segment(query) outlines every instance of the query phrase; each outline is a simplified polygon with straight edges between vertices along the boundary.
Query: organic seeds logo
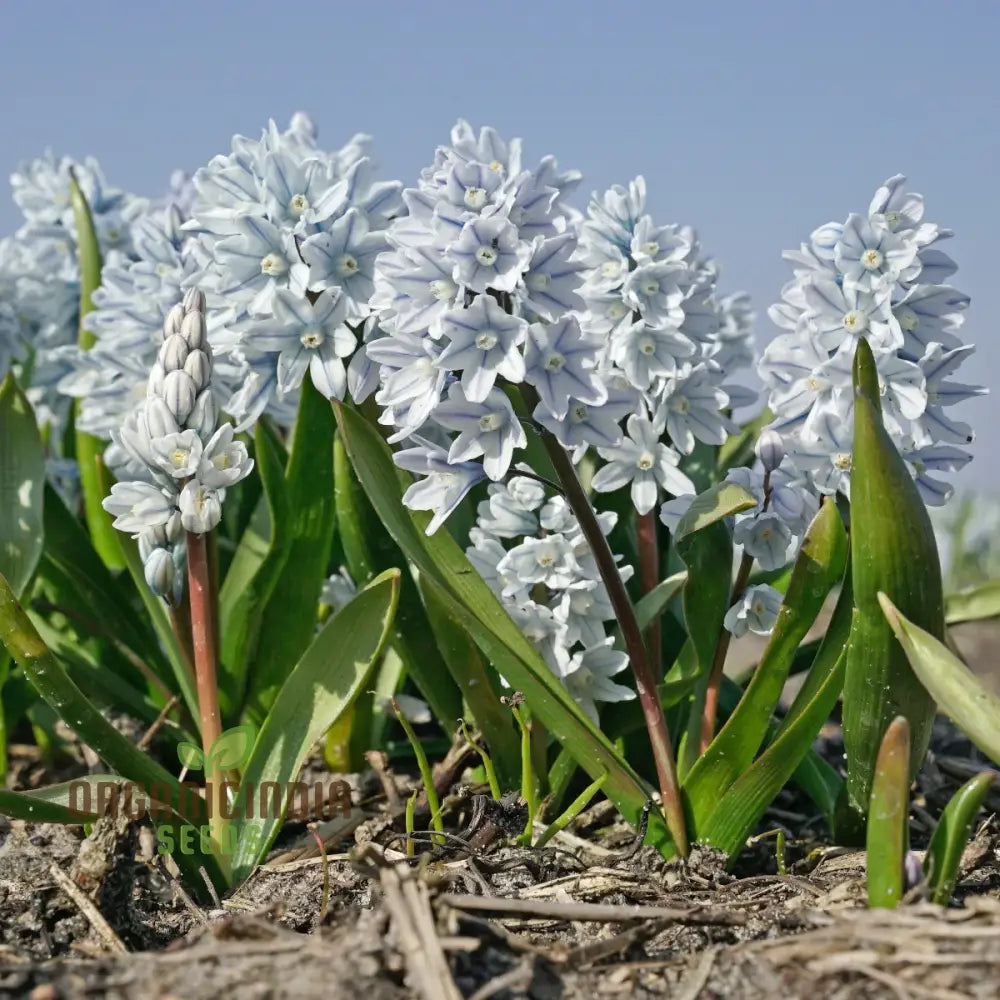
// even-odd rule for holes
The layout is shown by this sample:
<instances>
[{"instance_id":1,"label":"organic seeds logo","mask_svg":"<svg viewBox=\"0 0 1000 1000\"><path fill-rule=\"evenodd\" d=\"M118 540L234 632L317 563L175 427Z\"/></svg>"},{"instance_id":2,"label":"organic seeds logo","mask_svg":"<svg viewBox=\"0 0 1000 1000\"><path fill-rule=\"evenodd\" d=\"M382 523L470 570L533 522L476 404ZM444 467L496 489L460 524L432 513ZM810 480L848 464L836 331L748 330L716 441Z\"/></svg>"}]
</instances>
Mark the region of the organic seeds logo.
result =
<instances>
[{"instance_id":1,"label":"organic seeds logo","mask_svg":"<svg viewBox=\"0 0 1000 1000\"><path fill-rule=\"evenodd\" d=\"M250 760L256 733L251 725L241 725L224 731L214 742L209 750L207 762L203 750L191 742L182 741L178 744L177 753L181 764L189 771L203 770L208 775L214 771L224 772L240 768Z\"/></svg>"},{"instance_id":2,"label":"organic seeds logo","mask_svg":"<svg viewBox=\"0 0 1000 1000\"><path fill-rule=\"evenodd\" d=\"M190 741L181 741L177 747L178 760L186 772L225 775L214 795L208 797L200 782L181 780L179 802L176 786L153 782L148 788L126 781L71 782L68 790L70 809L79 815L81 822L91 822L97 817L111 813L139 821L147 815L155 824L160 853L235 853L238 842L263 835L264 819L299 820L311 816L323 819L352 815L351 785L342 780L281 782L276 780L232 780L252 760L256 731L252 725L240 725L222 732L206 753ZM214 803L224 823L212 825Z\"/></svg>"}]
</instances>

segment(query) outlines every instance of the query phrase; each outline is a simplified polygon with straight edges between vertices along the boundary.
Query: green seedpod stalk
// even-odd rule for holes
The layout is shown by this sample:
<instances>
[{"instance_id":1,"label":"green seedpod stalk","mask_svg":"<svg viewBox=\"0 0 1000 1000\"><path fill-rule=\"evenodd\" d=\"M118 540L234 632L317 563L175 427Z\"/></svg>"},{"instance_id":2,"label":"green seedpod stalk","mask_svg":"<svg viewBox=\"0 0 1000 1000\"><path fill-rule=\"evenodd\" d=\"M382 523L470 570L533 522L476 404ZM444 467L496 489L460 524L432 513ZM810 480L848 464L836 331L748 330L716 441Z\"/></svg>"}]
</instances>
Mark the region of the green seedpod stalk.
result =
<instances>
[{"instance_id":1,"label":"green seedpod stalk","mask_svg":"<svg viewBox=\"0 0 1000 1000\"><path fill-rule=\"evenodd\" d=\"M848 646L843 702L843 730L847 756L846 805L860 820L867 812L879 747L891 719L903 714L910 724L910 775L914 776L926 754L936 705L916 676L879 605L878 594L884 591L907 617L940 640L944 633L944 603L938 550L929 516L908 468L885 429L881 417L877 369L870 347L861 339L855 355L854 374L855 405L851 487L851 542L853 595L856 609Z\"/></svg>"}]
</instances>

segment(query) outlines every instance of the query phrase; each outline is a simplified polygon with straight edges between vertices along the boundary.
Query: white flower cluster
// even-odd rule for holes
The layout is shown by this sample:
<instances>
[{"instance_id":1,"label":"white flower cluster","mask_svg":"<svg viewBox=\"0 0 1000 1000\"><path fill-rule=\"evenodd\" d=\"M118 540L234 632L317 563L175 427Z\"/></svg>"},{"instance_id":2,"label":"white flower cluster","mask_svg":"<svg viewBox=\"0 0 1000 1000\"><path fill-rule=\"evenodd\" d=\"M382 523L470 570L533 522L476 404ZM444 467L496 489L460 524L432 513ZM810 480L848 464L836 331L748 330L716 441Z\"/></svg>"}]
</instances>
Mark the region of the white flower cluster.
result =
<instances>
[{"instance_id":1,"label":"white flower cluster","mask_svg":"<svg viewBox=\"0 0 1000 1000\"><path fill-rule=\"evenodd\" d=\"M217 428L217 409L211 388L213 355L207 337L204 294L193 288L168 312L163 329L163 339L148 378L146 398L136 406L113 436L127 458L133 479L116 483L102 506L115 517L114 527L137 536L147 582L154 592L177 603L183 586L183 532L205 534L219 523L226 489L248 476L254 466L243 443L233 439L233 427L228 422Z\"/></svg>"},{"instance_id":2,"label":"white flower cluster","mask_svg":"<svg viewBox=\"0 0 1000 1000\"><path fill-rule=\"evenodd\" d=\"M40 423L52 425L52 439L57 441L69 406L55 387L71 371L78 332L80 281L76 229L70 197L71 170L90 206L102 252L111 264L127 259L133 252L132 224L148 209L146 200L107 186L96 159L79 163L65 157L57 159L51 152L20 166L10 177L15 201L26 220L14 235L0 240L0 379L14 363L20 363L20 373Z\"/></svg>"},{"instance_id":3,"label":"white flower cluster","mask_svg":"<svg viewBox=\"0 0 1000 1000\"><path fill-rule=\"evenodd\" d=\"M235 391L224 406L245 429L267 409L284 424L294 419L294 397L308 369L315 384L326 396L343 399L346 388L345 358L353 354L357 340L348 323L360 326L368 316L375 255L386 246L383 229L400 208L400 184L373 180L373 165L365 150L370 138L359 134L338 152L319 149L311 121L298 113L287 131L280 132L272 121L259 141L234 136L231 154L218 156L195 173L192 217L182 228L196 237L200 266L183 284L206 289L209 309L221 311L214 346L236 366Z\"/></svg>"},{"instance_id":4,"label":"white flower cluster","mask_svg":"<svg viewBox=\"0 0 1000 1000\"><path fill-rule=\"evenodd\" d=\"M134 406L144 397L148 375L156 359L166 315L183 294L184 279L196 272L193 240L182 232L183 215L177 204L171 202L140 217L133 226L133 257L109 259L102 270L100 287L93 294L95 309L85 318L85 326L94 334L95 342L89 350L69 346L62 355L71 368L58 383L58 391L80 401L75 425L81 430L108 441ZM129 458L113 443L105 452L105 463L117 473ZM225 393L225 383L216 365L211 382L219 402Z\"/></svg>"},{"instance_id":5,"label":"white flower cluster","mask_svg":"<svg viewBox=\"0 0 1000 1000\"><path fill-rule=\"evenodd\" d=\"M581 324L603 344L599 369L610 394L602 414L606 439L597 438L599 455L608 463L596 473L592 486L598 491L616 490L631 482L632 500L642 515L654 508L661 488L674 495L694 492L689 478L676 468L682 455L691 454L697 441L719 446L734 428L726 411L754 400L744 388L722 385L726 378L752 361L751 331L752 317L745 295L716 300L717 267L703 256L694 230L687 226L659 225L645 211L646 187L641 176L626 188L617 186L591 198L576 258L586 266L582 295L588 307ZM620 417L629 412L627 437L619 443L609 440ZM565 439L564 444L575 445L582 439Z\"/></svg>"},{"instance_id":6,"label":"white flower cluster","mask_svg":"<svg viewBox=\"0 0 1000 1000\"><path fill-rule=\"evenodd\" d=\"M822 493L849 492L853 425L852 361L859 337L867 338L876 358L885 426L911 468L926 504L939 505L947 501L953 488L930 473L955 472L972 457L961 447L974 439L970 427L949 417L946 408L986 390L951 381L950 377L973 350L957 337L970 298L944 283L958 270L955 262L936 245L953 233L923 220L923 196L905 191L905 177L896 174L878 188L866 214L851 214L843 224L829 223L814 231L809 242L784 256L794 264L794 278L782 290L782 302L768 310L773 321L785 331L767 347L758 369L770 391L768 401L792 464Z\"/></svg>"},{"instance_id":7,"label":"white flower cluster","mask_svg":"<svg viewBox=\"0 0 1000 1000\"><path fill-rule=\"evenodd\" d=\"M540 422L565 421L577 406L600 405L608 395L595 370L598 344L584 335L573 311L584 306L576 291L582 264L570 262L577 243L562 196L579 181L577 174L558 174L554 159L547 157L532 171L522 168L520 141L505 142L489 127L476 135L466 122L459 122L452 131L452 145L438 149L434 164L423 171L418 187L402 192L408 215L393 222L386 234L392 249L377 258L373 304L378 320L359 356L351 391L357 400L376 390L381 422L394 429L389 441L413 440L413 446L397 453L397 464L424 477L405 494L408 507L436 511L429 530L435 531L471 487L482 478L502 481L526 438L522 423L497 379L532 385L540 400L533 415Z\"/></svg>"},{"instance_id":8,"label":"white flower cluster","mask_svg":"<svg viewBox=\"0 0 1000 1000\"><path fill-rule=\"evenodd\" d=\"M561 495L547 499L544 487L531 477L514 476L505 484L491 484L488 498L478 506L477 526L470 532L471 545L466 551L472 563L556 675L592 719L597 722L597 703L634 699L636 692L609 679L628 665L626 654L612 648L613 639L605 634L605 623L616 618L589 545L572 511ZM613 512L599 515L602 530L607 534L617 520ZM631 576L632 567L620 567L624 580Z\"/></svg>"}]
</instances>

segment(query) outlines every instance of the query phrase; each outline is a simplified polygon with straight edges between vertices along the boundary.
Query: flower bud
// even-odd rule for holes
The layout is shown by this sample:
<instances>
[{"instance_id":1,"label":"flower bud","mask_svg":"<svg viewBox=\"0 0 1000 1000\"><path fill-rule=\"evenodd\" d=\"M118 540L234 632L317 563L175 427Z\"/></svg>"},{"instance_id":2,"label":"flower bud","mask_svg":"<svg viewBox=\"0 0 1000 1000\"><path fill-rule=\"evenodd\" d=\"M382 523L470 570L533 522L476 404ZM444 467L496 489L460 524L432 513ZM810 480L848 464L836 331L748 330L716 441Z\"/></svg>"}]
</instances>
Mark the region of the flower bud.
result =
<instances>
[{"instance_id":1,"label":"flower bud","mask_svg":"<svg viewBox=\"0 0 1000 1000\"><path fill-rule=\"evenodd\" d=\"M147 398L158 397L162 395L165 372L158 360L153 365L147 383L146 394Z\"/></svg>"},{"instance_id":2,"label":"flower bud","mask_svg":"<svg viewBox=\"0 0 1000 1000\"><path fill-rule=\"evenodd\" d=\"M163 335L164 339L179 333L184 314L183 306L179 304L175 304L168 313L165 319L163 327Z\"/></svg>"},{"instance_id":3,"label":"flower bud","mask_svg":"<svg viewBox=\"0 0 1000 1000\"><path fill-rule=\"evenodd\" d=\"M199 393L186 422L187 427L196 431L202 439L208 440L215 430L218 417L218 409L211 388L209 387L204 389Z\"/></svg>"},{"instance_id":4,"label":"flower bud","mask_svg":"<svg viewBox=\"0 0 1000 1000\"><path fill-rule=\"evenodd\" d=\"M200 349L207 339L207 332L204 313L198 312L192 312L185 315L181 325L180 333L191 350Z\"/></svg>"},{"instance_id":5,"label":"flower bud","mask_svg":"<svg viewBox=\"0 0 1000 1000\"><path fill-rule=\"evenodd\" d=\"M144 529L138 534L138 549L141 560L146 563L153 551L166 547L168 541L165 525L160 525Z\"/></svg>"},{"instance_id":6,"label":"flower bud","mask_svg":"<svg viewBox=\"0 0 1000 1000\"><path fill-rule=\"evenodd\" d=\"M187 342L181 335L171 335L165 339L159 350L157 360L165 373L182 369L190 352Z\"/></svg>"},{"instance_id":7,"label":"flower bud","mask_svg":"<svg viewBox=\"0 0 1000 1000\"><path fill-rule=\"evenodd\" d=\"M190 314L195 312L204 314L206 307L206 301L204 293L196 288L190 288L185 293L182 302L182 307L185 314Z\"/></svg>"},{"instance_id":8,"label":"flower bud","mask_svg":"<svg viewBox=\"0 0 1000 1000\"><path fill-rule=\"evenodd\" d=\"M780 466L786 455L784 443L780 434L771 427L766 427L760 434L755 445L755 454L762 464L765 472L772 472Z\"/></svg>"},{"instance_id":9,"label":"flower bud","mask_svg":"<svg viewBox=\"0 0 1000 1000\"><path fill-rule=\"evenodd\" d=\"M175 509L164 526L165 536L170 543L176 544L182 540L183 536L183 528L180 511Z\"/></svg>"},{"instance_id":10,"label":"flower bud","mask_svg":"<svg viewBox=\"0 0 1000 1000\"><path fill-rule=\"evenodd\" d=\"M162 397L154 397L146 401L140 416L140 423L143 423L148 434L151 439L157 439L170 434L177 434L180 429L179 424Z\"/></svg>"},{"instance_id":11,"label":"flower bud","mask_svg":"<svg viewBox=\"0 0 1000 1000\"><path fill-rule=\"evenodd\" d=\"M191 412L195 404L197 394L195 383L187 373L182 370L167 372L164 380L162 397L171 413L179 424L184 424Z\"/></svg>"},{"instance_id":12,"label":"flower bud","mask_svg":"<svg viewBox=\"0 0 1000 1000\"><path fill-rule=\"evenodd\" d=\"M175 565L172 555L167 549L158 547L153 549L144 561L144 576L148 585L153 592L162 597L172 596L175 582Z\"/></svg>"},{"instance_id":13,"label":"flower bud","mask_svg":"<svg viewBox=\"0 0 1000 1000\"><path fill-rule=\"evenodd\" d=\"M201 349L190 351L182 368L191 376L199 393L206 388L211 377L212 369L211 364L207 356Z\"/></svg>"}]
</instances>

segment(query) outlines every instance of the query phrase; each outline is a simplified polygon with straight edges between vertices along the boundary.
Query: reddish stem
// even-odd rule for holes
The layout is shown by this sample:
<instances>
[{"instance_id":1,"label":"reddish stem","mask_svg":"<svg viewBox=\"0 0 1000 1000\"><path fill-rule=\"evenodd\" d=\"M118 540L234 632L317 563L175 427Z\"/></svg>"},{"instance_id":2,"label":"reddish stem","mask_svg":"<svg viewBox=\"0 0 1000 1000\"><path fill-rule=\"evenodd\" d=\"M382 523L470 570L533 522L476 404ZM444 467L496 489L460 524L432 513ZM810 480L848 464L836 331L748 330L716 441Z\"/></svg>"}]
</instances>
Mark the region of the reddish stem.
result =
<instances>
[{"instance_id":1,"label":"reddish stem","mask_svg":"<svg viewBox=\"0 0 1000 1000\"><path fill-rule=\"evenodd\" d=\"M216 769L212 766L210 752L213 745L221 734L221 723L216 672L216 650L211 579L205 535L187 532L188 582L196 685L201 721L201 731L206 770L206 794L210 804L210 817L215 818L219 813L213 798L213 788L219 788L221 776L214 773Z\"/></svg>"},{"instance_id":2,"label":"reddish stem","mask_svg":"<svg viewBox=\"0 0 1000 1000\"><path fill-rule=\"evenodd\" d=\"M689 848L672 744L650 665L644 640L628 595L609 545L568 454L551 433L543 430L540 434L567 499L592 550L621 630L650 740L662 799L665 822L679 854L683 857L687 856ZM538 403L538 396L530 386L525 385L521 388L530 412Z\"/></svg>"},{"instance_id":3,"label":"reddish stem","mask_svg":"<svg viewBox=\"0 0 1000 1000\"><path fill-rule=\"evenodd\" d=\"M725 662L732 636L724 626L720 633L716 647L705 696L699 745L699 755L704 753L714 737L718 706L718 697L724 670ZM741 599L746 588L753 562L753 557L743 554L729 603L730 607Z\"/></svg>"}]
</instances>

